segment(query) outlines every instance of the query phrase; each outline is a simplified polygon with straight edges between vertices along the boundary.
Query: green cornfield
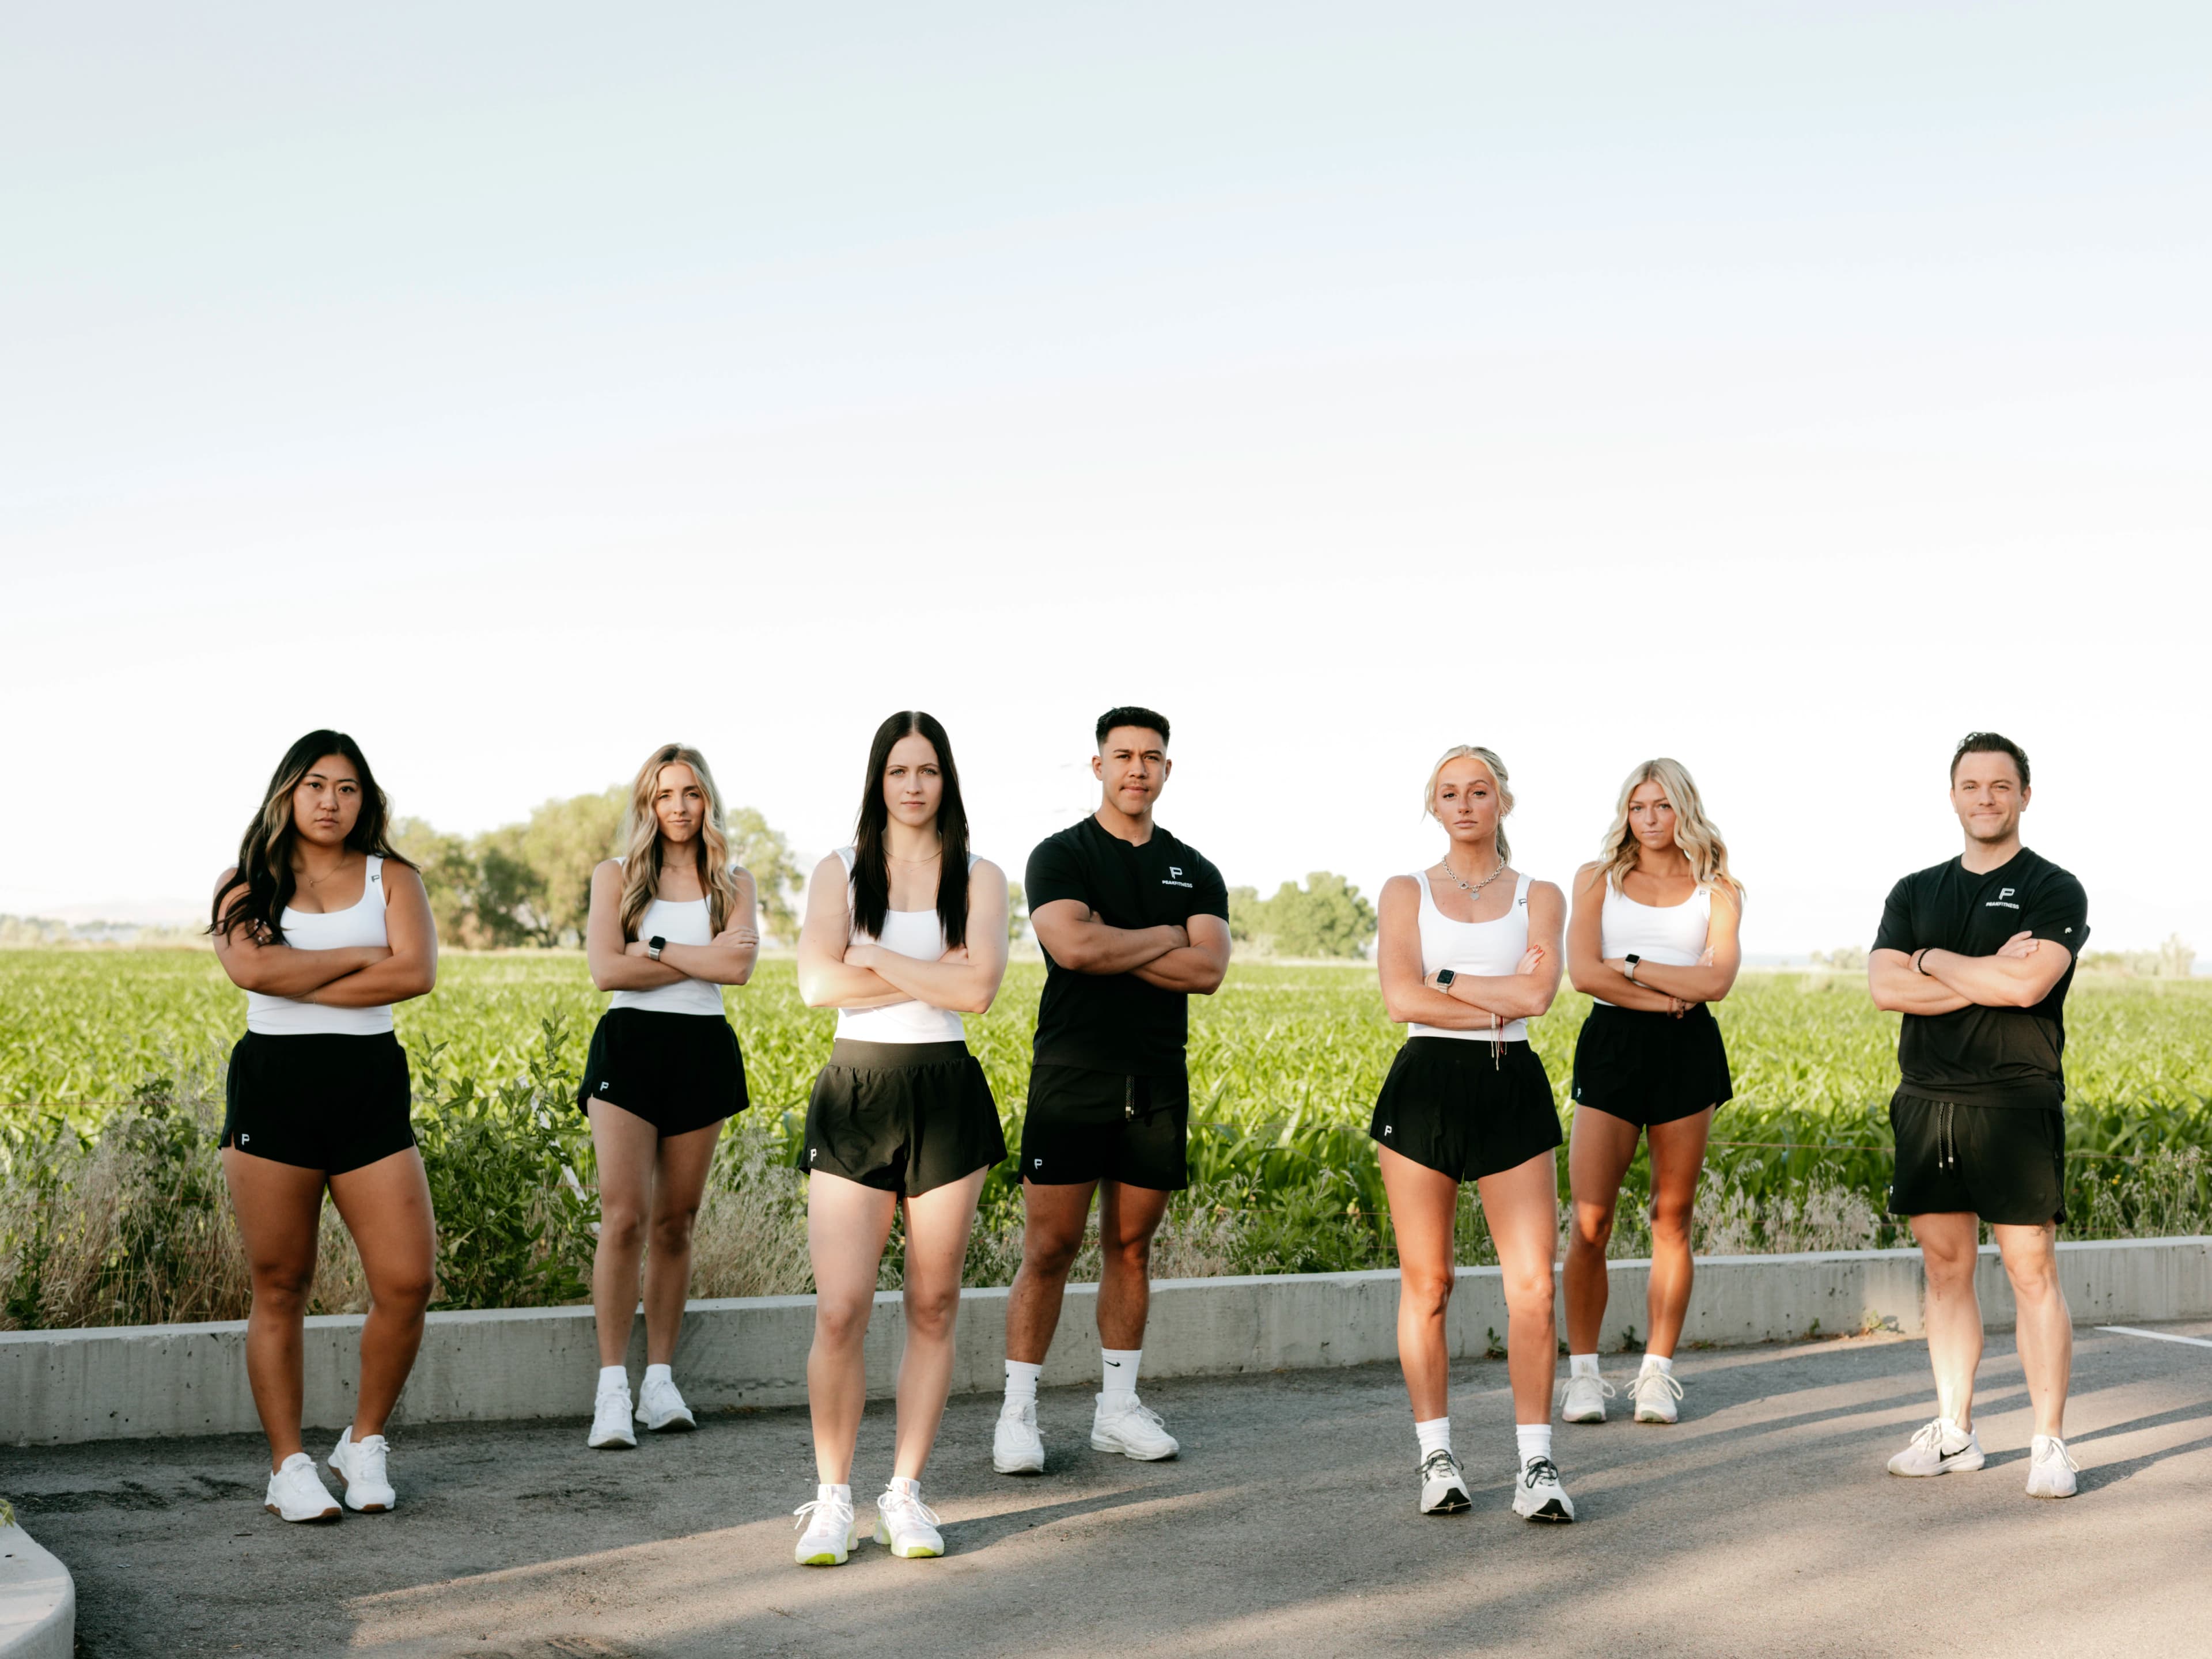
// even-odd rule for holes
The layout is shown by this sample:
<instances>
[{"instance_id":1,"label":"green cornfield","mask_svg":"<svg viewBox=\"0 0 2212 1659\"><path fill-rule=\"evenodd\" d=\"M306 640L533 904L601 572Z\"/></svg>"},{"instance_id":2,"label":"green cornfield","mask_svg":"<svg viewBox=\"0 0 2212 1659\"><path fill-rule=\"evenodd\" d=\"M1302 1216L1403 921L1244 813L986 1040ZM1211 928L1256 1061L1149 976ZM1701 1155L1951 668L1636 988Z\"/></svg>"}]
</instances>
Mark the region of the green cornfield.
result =
<instances>
[{"instance_id":1,"label":"green cornfield","mask_svg":"<svg viewBox=\"0 0 2212 1659\"><path fill-rule=\"evenodd\" d=\"M1192 1000L1192 1188L1171 1214L1168 1256L1188 1271L1305 1271L1392 1264L1382 1194L1366 1125L1373 1097L1403 1034L1385 1018L1370 969L1237 964L1216 997ZM1717 1116L1697 1237L1708 1253L1897 1243L1900 1231L1884 1210L1897 1018L1873 1009L1856 975L1749 971L1720 1009L1736 1095ZM484 1182L534 1188L590 1177L590 1144L568 1091L603 1000L576 952L448 953L435 994L399 1010L399 1030L414 1064L426 1161L466 1157L475 1185L441 1206L499 1202L521 1214L507 1255L538 1275L505 1278L455 1259L441 1271L473 1301L574 1299L577 1262L553 1259L588 1249L588 1217L553 1212L535 1190L493 1194ZM180 1100L158 1133L206 1145L219 1107L222 1060L244 1024L243 1000L205 951L0 951L0 1158L14 1188L90 1154L117 1122ZM2082 975L2069 1000L2069 1214L2075 1237L2202 1231L2212 1217L2206 1154L2212 1150L2212 982ZM771 960L725 1000L742 1044L754 1107L726 1144L724 1183L757 1188L754 1228L796 1227L804 1190L789 1163L812 1079L830 1049L835 1017L802 1006L789 960ZM1016 963L994 1010L967 1025L1016 1145L1042 967ZM1018 1250L1018 1186L1010 1161L991 1177L969 1270L971 1282L1003 1282ZM1567 1123L1571 1054L1587 1000L1569 990L1532 1030ZM1640 1158L1623 1205L1615 1253L1638 1254L1649 1237L1638 1216L1647 1176ZM1490 1259L1478 1207L1469 1196L1462 1232L1466 1260ZM486 1172L512 1142L512 1170Z\"/></svg>"}]
</instances>

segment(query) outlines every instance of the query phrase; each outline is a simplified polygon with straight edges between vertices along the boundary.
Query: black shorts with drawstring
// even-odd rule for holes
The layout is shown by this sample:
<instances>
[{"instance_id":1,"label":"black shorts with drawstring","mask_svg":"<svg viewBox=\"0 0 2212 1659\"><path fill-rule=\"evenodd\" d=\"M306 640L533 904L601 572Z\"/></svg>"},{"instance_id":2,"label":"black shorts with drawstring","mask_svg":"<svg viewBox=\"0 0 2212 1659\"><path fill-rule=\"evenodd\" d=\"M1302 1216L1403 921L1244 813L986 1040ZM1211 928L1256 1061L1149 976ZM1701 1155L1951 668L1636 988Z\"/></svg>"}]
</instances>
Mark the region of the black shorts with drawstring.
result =
<instances>
[{"instance_id":1,"label":"black shorts with drawstring","mask_svg":"<svg viewBox=\"0 0 2212 1659\"><path fill-rule=\"evenodd\" d=\"M2063 1110L2052 1107L1976 1105L1929 1099L1899 1090L1889 1106L1896 1144L1896 1171L1889 1193L1889 1211L1897 1214L1972 1212L1984 1223L2034 1226L2064 1220L2064 1121Z\"/></svg>"},{"instance_id":2,"label":"black shorts with drawstring","mask_svg":"<svg viewBox=\"0 0 2212 1659\"><path fill-rule=\"evenodd\" d=\"M1038 1184L1076 1184L1107 1180L1156 1191L1179 1191L1188 1187L1188 1086L1186 1074L1145 1076L1034 1063L1022 1133L1019 1166L1023 1180Z\"/></svg>"}]
</instances>

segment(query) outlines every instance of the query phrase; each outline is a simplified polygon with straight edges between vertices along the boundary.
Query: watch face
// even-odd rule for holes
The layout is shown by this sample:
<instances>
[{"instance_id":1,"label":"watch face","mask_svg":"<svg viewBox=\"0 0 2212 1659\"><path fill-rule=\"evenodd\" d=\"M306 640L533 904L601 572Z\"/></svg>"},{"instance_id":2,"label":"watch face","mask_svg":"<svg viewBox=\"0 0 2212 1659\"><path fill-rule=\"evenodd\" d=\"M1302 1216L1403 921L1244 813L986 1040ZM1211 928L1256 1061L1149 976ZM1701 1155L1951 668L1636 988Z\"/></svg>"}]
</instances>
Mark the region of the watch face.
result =
<instances>
[{"instance_id":1,"label":"watch face","mask_svg":"<svg viewBox=\"0 0 2212 1659\"><path fill-rule=\"evenodd\" d=\"M1439 969L1437 977L1437 985L1439 988L1448 988L1456 978L1455 971L1449 969Z\"/></svg>"}]
</instances>

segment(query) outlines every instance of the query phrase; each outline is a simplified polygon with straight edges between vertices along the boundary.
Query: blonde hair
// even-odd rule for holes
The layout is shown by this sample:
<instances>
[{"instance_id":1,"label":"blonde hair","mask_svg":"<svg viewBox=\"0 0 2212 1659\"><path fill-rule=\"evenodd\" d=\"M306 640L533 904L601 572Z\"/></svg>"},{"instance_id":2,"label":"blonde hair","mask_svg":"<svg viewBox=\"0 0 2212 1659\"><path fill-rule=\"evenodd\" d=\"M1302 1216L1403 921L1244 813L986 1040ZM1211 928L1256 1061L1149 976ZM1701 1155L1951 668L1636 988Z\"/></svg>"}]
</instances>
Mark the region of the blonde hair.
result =
<instances>
[{"instance_id":1,"label":"blonde hair","mask_svg":"<svg viewBox=\"0 0 2212 1659\"><path fill-rule=\"evenodd\" d=\"M1601 848L1599 871L1613 890L1625 892L1624 877L1637 866L1641 844L1628 826L1629 802L1633 793L1646 782L1658 782L1676 817L1675 845L1686 856L1699 887L1722 887L1738 898L1743 890L1729 869L1726 842L1704 810L1698 790L1686 768L1674 759L1661 757L1641 763L1631 771L1620 790L1614 818Z\"/></svg>"},{"instance_id":2,"label":"blonde hair","mask_svg":"<svg viewBox=\"0 0 2212 1659\"><path fill-rule=\"evenodd\" d=\"M738 891L731 870L722 799L702 754L688 745L672 744L657 748L636 774L625 819L623 884L618 916L625 939L635 938L640 919L656 897L662 872L665 842L653 805L662 769L680 763L690 768L707 798L707 810L696 845L700 878L708 902L710 932L719 936L736 907Z\"/></svg>"},{"instance_id":3,"label":"blonde hair","mask_svg":"<svg viewBox=\"0 0 2212 1659\"><path fill-rule=\"evenodd\" d=\"M1436 817L1434 803L1438 780L1444 767L1455 759L1473 758L1483 765L1491 774L1501 805L1495 843L1498 856L1502 862L1510 862L1510 845L1504 821L1515 807L1507 770L1497 754L1485 747L1458 744L1448 749L1438 759L1429 775L1423 801L1423 811L1430 816Z\"/></svg>"}]
</instances>

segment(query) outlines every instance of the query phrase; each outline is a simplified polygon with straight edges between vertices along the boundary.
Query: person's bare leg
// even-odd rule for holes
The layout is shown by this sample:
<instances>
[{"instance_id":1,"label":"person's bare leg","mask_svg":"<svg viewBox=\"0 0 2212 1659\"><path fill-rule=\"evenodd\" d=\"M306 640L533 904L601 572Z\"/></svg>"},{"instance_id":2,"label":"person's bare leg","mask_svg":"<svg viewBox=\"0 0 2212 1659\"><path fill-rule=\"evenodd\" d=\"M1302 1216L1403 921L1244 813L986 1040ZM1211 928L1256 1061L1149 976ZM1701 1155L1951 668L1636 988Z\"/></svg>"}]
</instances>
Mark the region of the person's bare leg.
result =
<instances>
[{"instance_id":1,"label":"person's bare leg","mask_svg":"<svg viewBox=\"0 0 2212 1659\"><path fill-rule=\"evenodd\" d=\"M647 1364L672 1364L683 1321L690 1282L692 1233L722 1125L719 1124L660 1139L651 1200L649 1239L643 1270Z\"/></svg>"},{"instance_id":2,"label":"person's bare leg","mask_svg":"<svg viewBox=\"0 0 2212 1659\"><path fill-rule=\"evenodd\" d=\"M435 1232L431 1199L421 1155L411 1147L362 1168L329 1177L331 1196L356 1243L373 1300L360 1340L360 1382L351 1435L356 1442L383 1432L419 1350L434 1272Z\"/></svg>"},{"instance_id":3,"label":"person's bare leg","mask_svg":"<svg viewBox=\"0 0 2212 1659\"><path fill-rule=\"evenodd\" d=\"M808 1395L819 1482L832 1485L849 1484L854 1448L866 1400L864 1342L877 1285L878 1269L897 1206L897 1195L818 1170L808 1178L808 1240L817 1291L817 1316L807 1364Z\"/></svg>"},{"instance_id":4,"label":"person's bare leg","mask_svg":"<svg viewBox=\"0 0 2212 1659\"><path fill-rule=\"evenodd\" d=\"M1924 1320L1930 1361L1936 1385L1940 1413L1964 1428L1971 1428L1975 1376L1982 1351L1984 1333L1974 1281L1978 1237L1977 1218L1972 1212L1933 1212L1910 1217L1913 1233L1923 1251L1926 1283Z\"/></svg>"},{"instance_id":5,"label":"person's bare leg","mask_svg":"<svg viewBox=\"0 0 2212 1659\"><path fill-rule=\"evenodd\" d=\"M2069 1382L2072 1347L2070 1315L2056 1269L2054 1224L2037 1226L2000 1224L1991 1228L2013 1289L2016 1307L2016 1342L2033 1407L2035 1434L2063 1439L2063 1425Z\"/></svg>"},{"instance_id":6,"label":"person's bare leg","mask_svg":"<svg viewBox=\"0 0 2212 1659\"><path fill-rule=\"evenodd\" d=\"M948 1398L954 1358L954 1333L966 1252L987 1169L904 1200L906 1238L904 1300L905 1345L897 1383L897 1421L894 1475L919 1480L933 1447Z\"/></svg>"},{"instance_id":7,"label":"person's bare leg","mask_svg":"<svg viewBox=\"0 0 2212 1659\"><path fill-rule=\"evenodd\" d=\"M1647 1127L1652 1173L1652 1259L1649 1282L1646 1354L1672 1358L1683 1326L1694 1279L1692 1225L1696 1193L1715 1109L1709 1108L1692 1116Z\"/></svg>"},{"instance_id":8,"label":"person's bare leg","mask_svg":"<svg viewBox=\"0 0 2212 1659\"><path fill-rule=\"evenodd\" d=\"M246 1343L250 1389L270 1447L272 1472L301 1447L303 1316L315 1268L325 1175L226 1148L221 1155L237 1224L248 1261L252 1295Z\"/></svg>"},{"instance_id":9,"label":"person's bare leg","mask_svg":"<svg viewBox=\"0 0 2212 1659\"><path fill-rule=\"evenodd\" d=\"M592 1297L601 1368L625 1364L640 1295L640 1273L659 1139L657 1129L647 1120L612 1104L594 1100L588 1109L597 1164L600 1221L592 1269Z\"/></svg>"},{"instance_id":10,"label":"person's bare leg","mask_svg":"<svg viewBox=\"0 0 2212 1659\"><path fill-rule=\"evenodd\" d=\"M1023 1258L1010 1291L1006 1319L1006 1358L1019 1363L1042 1364L1058 1323L1067 1276L1081 1245L1096 1182L1043 1185L1025 1182L1023 1188L1025 1217Z\"/></svg>"},{"instance_id":11,"label":"person's bare leg","mask_svg":"<svg viewBox=\"0 0 2212 1659\"><path fill-rule=\"evenodd\" d=\"M1550 1422L1558 1356L1554 1272L1557 1249L1558 1212L1555 1155L1548 1151L1512 1169L1479 1179L1477 1186L1488 1227L1498 1249L1509 1319L1508 1366L1517 1425Z\"/></svg>"},{"instance_id":12,"label":"person's bare leg","mask_svg":"<svg viewBox=\"0 0 2212 1659\"><path fill-rule=\"evenodd\" d=\"M1149 1310L1149 1265L1152 1240L1163 1218L1171 1194L1107 1180L1099 1186L1099 1223L1102 1269L1096 1320L1102 1346L1110 1349L1141 1349Z\"/></svg>"},{"instance_id":13,"label":"person's bare leg","mask_svg":"<svg viewBox=\"0 0 2212 1659\"><path fill-rule=\"evenodd\" d=\"M1563 1278L1569 1347L1573 1353L1596 1353L1609 1295L1606 1257L1623 1178L1633 1159L1641 1132L1638 1127L1594 1108L1576 1108L1569 1152L1571 1194L1573 1219Z\"/></svg>"},{"instance_id":14,"label":"person's bare leg","mask_svg":"<svg viewBox=\"0 0 2212 1659\"><path fill-rule=\"evenodd\" d=\"M1401 1273L1397 1322L1398 1351L1415 1423L1430 1422L1449 1414L1449 1353L1446 1324L1448 1307L1455 1280L1455 1227L1459 1184L1449 1176L1412 1160L1384 1146L1377 1148Z\"/></svg>"}]
</instances>

